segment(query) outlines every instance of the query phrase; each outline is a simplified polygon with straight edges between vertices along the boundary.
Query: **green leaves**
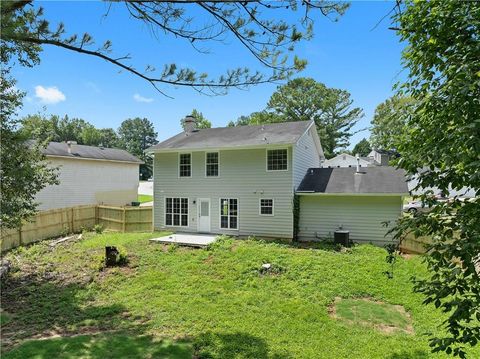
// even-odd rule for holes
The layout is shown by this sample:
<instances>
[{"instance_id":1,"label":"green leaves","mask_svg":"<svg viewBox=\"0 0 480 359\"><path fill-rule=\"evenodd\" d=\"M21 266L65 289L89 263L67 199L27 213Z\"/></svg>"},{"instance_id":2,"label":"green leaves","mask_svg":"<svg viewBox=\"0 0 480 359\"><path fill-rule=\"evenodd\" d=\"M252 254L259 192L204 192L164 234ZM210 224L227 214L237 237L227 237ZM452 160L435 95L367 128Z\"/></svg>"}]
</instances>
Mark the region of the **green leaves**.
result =
<instances>
[{"instance_id":1,"label":"green leaves","mask_svg":"<svg viewBox=\"0 0 480 359\"><path fill-rule=\"evenodd\" d=\"M185 2L141 1L122 1L112 2L111 6L125 6L134 21L140 21L149 27L157 38L164 36L172 36L197 50L200 56L209 53L208 45L213 42L229 46L233 41L244 47L247 54L256 60L260 67L255 70L245 69L241 62L233 66L222 75L208 75L203 71L197 71L191 68L179 68L175 65L146 66L150 71L143 72L126 60L132 60L130 55L116 56L110 55L113 51L112 43L108 40L100 47L94 48L95 41L90 34L67 34L63 22L54 31L50 27L50 21L45 16L42 8L32 8L21 2L8 2L14 5L2 7L2 42L7 50L2 53L2 61L6 62L13 57L17 57L22 65L31 66L39 62L38 53L44 45L54 46L99 58L144 79L154 86L160 93L165 94L160 86L184 86L191 87L200 92L216 95L224 94L232 87L245 89L253 85L284 80L305 68L307 64L306 59L300 59L293 53L298 42L311 40L313 33L313 22L320 17L338 17L346 11L348 4L321 0L313 2L303 2L301 7L294 2L279 2L272 4L268 2L207 2L199 1ZM151 71L156 67L163 68L162 72Z\"/></svg>"},{"instance_id":2,"label":"green leaves","mask_svg":"<svg viewBox=\"0 0 480 359\"><path fill-rule=\"evenodd\" d=\"M1 135L0 148L1 157L0 180L0 220L1 228L14 228L19 226L23 220L27 220L36 212L37 204L34 196L47 185L57 183L56 169L49 166L40 149L44 144L43 142L27 143L28 138L18 131L18 120L16 116L16 111L21 104L24 94L14 88L15 81L10 78L8 68L2 68L0 86L1 112L0 131Z\"/></svg>"},{"instance_id":3,"label":"green leaves","mask_svg":"<svg viewBox=\"0 0 480 359\"><path fill-rule=\"evenodd\" d=\"M440 1L418 2L407 1L405 7L393 18L399 25L398 35L409 44L403 54L404 64L409 74L407 80L399 86L401 94L413 97L415 105L401 122L402 129L392 141L403 157L397 164L411 175L418 175L419 182L418 189L424 191L420 198L425 202L430 201L428 188L436 188L448 194L452 189L461 192L471 189L480 195L480 162L478 158L480 151L480 85L477 74L480 67L480 2L454 2ZM480 337L479 309L480 305L480 278L473 262L480 252L480 197L465 201L455 197L446 202L436 204L431 212L401 218L396 229L398 238L411 231L417 236L428 236L432 238L425 260L431 273L429 278L416 281L415 290L426 295L425 303L432 303L450 316L444 323L446 335L429 339L433 352L443 351L454 356L465 357L465 345L476 345Z\"/></svg>"}]
</instances>

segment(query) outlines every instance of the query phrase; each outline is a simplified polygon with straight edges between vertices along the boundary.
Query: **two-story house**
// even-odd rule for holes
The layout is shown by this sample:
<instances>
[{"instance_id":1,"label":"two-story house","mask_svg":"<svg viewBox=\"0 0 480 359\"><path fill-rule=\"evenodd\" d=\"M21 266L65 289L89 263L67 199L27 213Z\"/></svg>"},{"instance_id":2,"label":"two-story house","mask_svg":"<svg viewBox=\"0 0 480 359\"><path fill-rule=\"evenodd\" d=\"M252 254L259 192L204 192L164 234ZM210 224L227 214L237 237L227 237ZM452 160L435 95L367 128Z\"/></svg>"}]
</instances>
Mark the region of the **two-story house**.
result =
<instances>
[{"instance_id":1,"label":"two-story house","mask_svg":"<svg viewBox=\"0 0 480 359\"><path fill-rule=\"evenodd\" d=\"M382 242L386 231L381 222L396 219L401 214L402 196L407 193L404 174L392 168L371 167L365 168L319 168L324 155L314 122L310 121L205 129L195 129L195 118L188 116L184 121L185 131L158 144L148 150L154 157L154 226L156 230L169 229L180 232L227 234L235 236L248 236L292 238L295 225L300 239L313 240L328 236L339 228L352 230L351 236L354 240L363 241ZM294 225L294 198L296 193L299 197L300 206L299 219Z\"/></svg>"},{"instance_id":2,"label":"two-story house","mask_svg":"<svg viewBox=\"0 0 480 359\"><path fill-rule=\"evenodd\" d=\"M293 232L293 195L309 167L318 167L323 154L322 148L313 121L295 122L254 126L245 126L195 130L194 119L187 117L185 121L185 131L152 147L149 151L154 154L154 225L155 229L172 228L187 232L222 233L241 236L252 235L273 237L292 238Z\"/></svg>"}]
</instances>

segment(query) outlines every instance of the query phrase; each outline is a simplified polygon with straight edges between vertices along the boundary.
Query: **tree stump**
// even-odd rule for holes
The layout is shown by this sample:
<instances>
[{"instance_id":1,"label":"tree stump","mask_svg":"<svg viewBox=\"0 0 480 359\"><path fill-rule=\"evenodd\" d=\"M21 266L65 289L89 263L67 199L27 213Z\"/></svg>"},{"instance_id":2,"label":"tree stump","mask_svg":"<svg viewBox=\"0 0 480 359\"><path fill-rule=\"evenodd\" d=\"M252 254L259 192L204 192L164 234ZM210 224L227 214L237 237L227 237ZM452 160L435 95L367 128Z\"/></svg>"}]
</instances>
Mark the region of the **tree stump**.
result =
<instances>
[{"instance_id":1,"label":"tree stump","mask_svg":"<svg viewBox=\"0 0 480 359\"><path fill-rule=\"evenodd\" d=\"M105 248L106 252L105 253L105 264L107 267L110 266L116 266L117 264L117 260L119 253L118 249L114 246L106 246Z\"/></svg>"}]
</instances>

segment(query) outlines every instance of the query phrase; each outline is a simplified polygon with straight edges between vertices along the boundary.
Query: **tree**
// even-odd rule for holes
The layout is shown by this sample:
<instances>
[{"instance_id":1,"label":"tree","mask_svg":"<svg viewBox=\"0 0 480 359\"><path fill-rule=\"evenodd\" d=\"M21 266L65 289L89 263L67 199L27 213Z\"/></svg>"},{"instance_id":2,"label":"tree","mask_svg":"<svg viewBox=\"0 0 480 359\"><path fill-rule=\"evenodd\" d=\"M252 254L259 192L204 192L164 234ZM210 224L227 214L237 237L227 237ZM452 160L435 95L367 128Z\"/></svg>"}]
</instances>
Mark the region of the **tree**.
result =
<instances>
[{"instance_id":1,"label":"tree","mask_svg":"<svg viewBox=\"0 0 480 359\"><path fill-rule=\"evenodd\" d=\"M128 119L122 122L118 130L121 148L122 148L141 159L145 163L140 166L140 176L145 180L151 177L153 173L153 162L151 156L147 155L144 151L148 148L158 143L157 138L157 134L154 129L153 123L145 118L138 118Z\"/></svg>"},{"instance_id":2,"label":"tree","mask_svg":"<svg viewBox=\"0 0 480 359\"><path fill-rule=\"evenodd\" d=\"M372 149L369 142L366 138L363 138L360 142L356 144L352 151L353 156L354 155L358 154L363 157L368 156Z\"/></svg>"},{"instance_id":3,"label":"tree","mask_svg":"<svg viewBox=\"0 0 480 359\"><path fill-rule=\"evenodd\" d=\"M449 315L444 322L446 333L432 336L429 341L433 351L444 351L464 358L466 346L475 346L480 339L480 277L473 260L478 260L480 251L480 91L480 48L479 44L480 24L480 2L453 2L434 0L428 2L416 1L407 1L394 16L395 29L400 37L407 45L403 53L403 62L408 74L404 83L399 85L400 95L413 97L418 102L406 122L406 128L394 145L402 155L397 164L410 175L418 175L418 188L425 192L419 197L426 203L436 203L432 210L428 213L402 217L395 230L397 239L402 239L410 232L417 236L429 236L432 241L424 258L431 276L415 279L415 290L425 295L425 304L431 303ZM462 201L456 197L446 202L437 203L431 197L428 187L435 187L448 194L451 188L457 190L467 187L475 189L477 197L468 201Z\"/></svg>"},{"instance_id":4,"label":"tree","mask_svg":"<svg viewBox=\"0 0 480 359\"><path fill-rule=\"evenodd\" d=\"M1 229L19 227L23 220L27 220L36 213L37 204L34 196L47 185L57 184L56 169L49 166L41 150L44 143L40 142L29 143L23 133L17 129L18 123L16 112L21 105L24 94L14 88L15 82L9 75L9 68L1 67L0 94L1 103L0 110L0 132L1 136L0 147L1 159L0 180L0 225ZM2 63L4 59L2 54Z\"/></svg>"},{"instance_id":5,"label":"tree","mask_svg":"<svg viewBox=\"0 0 480 359\"><path fill-rule=\"evenodd\" d=\"M363 110L359 108L350 108L353 103L348 92L344 90L329 88L311 78L297 78L278 88L276 92L272 94L265 110L253 113L248 116L241 116L236 122L230 121L228 127L243 125L253 125L293 121L305 121L314 120L326 158L331 158L339 151L344 151L349 144L349 138L353 135L352 128L363 115Z\"/></svg>"},{"instance_id":6,"label":"tree","mask_svg":"<svg viewBox=\"0 0 480 359\"><path fill-rule=\"evenodd\" d=\"M229 127L248 125L255 125L266 124L271 123L284 122L284 118L272 112L270 112L263 110L265 111L254 112L247 116L240 116L235 122L231 120L228 124L228 128Z\"/></svg>"},{"instance_id":7,"label":"tree","mask_svg":"<svg viewBox=\"0 0 480 359\"><path fill-rule=\"evenodd\" d=\"M50 120L57 122L57 138L54 140L58 142L69 141L75 141L79 143L79 144L92 145L96 143L94 137L98 137L93 132L94 126L89 123L83 119L75 118L70 119L68 115L65 115L62 119L58 120L58 116L53 115ZM83 133L86 129L87 133ZM87 131L86 128L90 128Z\"/></svg>"},{"instance_id":8,"label":"tree","mask_svg":"<svg viewBox=\"0 0 480 359\"><path fill-rule=\"evenodd\" d=\"M32 0L18 1L3 2L1 10L1 23L2 41L11 52L25 52L32 55L29 59L24 56L21 60L38 62L38 51L45 46L53 46L78 53L89 55L101 59L145 80L162 93L160 86L188 86L202 92L208 91L213 94L223 94L231 87L246 88L252 85L282 80L305 68L307 62L294 55L295 45L302 41L309 41L313 35L313 22L317 14L335 20L345 12L349 3L325 1L296 1L272 3L267 1L223 2L183 1L126 1L111 2L109 7L125 7L133 20L143 22L157 38L161 36L171 36L198 50L200 54L208 53L207 45L211 42L229 44L234 40L244 47L246 51L264 67L269 70L269 74L240 65L215 78L189 68L180 68L175 64L164 64L159 72L150 64L144 71L132 65L130 55L115 55L112 51L112 43L108 40L99 47L88 33L67 35L65 24L61 23L53 30L41 7L32 7ZM103 16L109 16L109 11Z\"/></svg>"},{"instance_id":9,"label":"tree","mask_svg":"<svg viewBox=\"0 0 480 359\"><path fill-rule=\"evenodd\" d=\"M117 134L114 129L110 128L106 128L98 130L101 134L101 145L107 148L114 148L119 146L119 138Z\"/></svg>"},{"instance_id":10,"label":"tree","mask_svg":"<svg viewBox=\"0 0 480 359\"><path fill-rule=\"evenodd\" d=\"M58 134L58 129L55 123L40 114L36 114L34 115L28 115L20 120L22 136L31 139L35 139L41 142L52 141L56 141Z\"/></svg>"},{"instance_id":11,"label":"tree","mask_svg":"<svg viewBox=\"0 0 480 359\"><path fill-rule=\"evenodd\" d=\"M406 131L405 125L409 117L414 110L415 102L412 97L401 96L397 94L377 106L372 123L371 134L370 140L373 146L378 149L393 150L395 149L395 143L402 134L405 129Z\"/></svg>"},{"instance_id":12,"label":"tree","mask_svg":"<svg viewBox=\"0 0 480 359\"><path fill-rule=\"evenodd\" d=\"M98 146L103 143L102 142L102 133L92 125L91 124L87 124L82 130L80 134L80 139L82 140L78 143L91 146Z\"/></svg>"},{"instance_id":13,"label":"tree","mask_svg":"<svg viewBox=\"0 0 480 359\"><path fill-rule=\"evenodd\" d=\"M206 119L202 113L195 109L193 109L191 113L191 117L192 115L196 120L196 127L199 129L211 128L211 122L207 119ZM185 129L184 122L183 118L181 121L182 128Z\"/></svg>"},{"instance_id":14,"label":"tree","mask_svg":"<svg viewBox=\"0 0 480 359\"><path fill-rule=\"evenodd\" d=\"M24 136L28 138L37 140L43 142L51 141L58 142L75 141L79 144L94 146L102 146L110 148L118 146L118 136L112 128L98 129L88 122L82 119L74 118L70 119L67 114L62 118L56 115L52 115L48 118L39 114L25 116L21 121L21 130Z\"/></svg>"}]
</instances>

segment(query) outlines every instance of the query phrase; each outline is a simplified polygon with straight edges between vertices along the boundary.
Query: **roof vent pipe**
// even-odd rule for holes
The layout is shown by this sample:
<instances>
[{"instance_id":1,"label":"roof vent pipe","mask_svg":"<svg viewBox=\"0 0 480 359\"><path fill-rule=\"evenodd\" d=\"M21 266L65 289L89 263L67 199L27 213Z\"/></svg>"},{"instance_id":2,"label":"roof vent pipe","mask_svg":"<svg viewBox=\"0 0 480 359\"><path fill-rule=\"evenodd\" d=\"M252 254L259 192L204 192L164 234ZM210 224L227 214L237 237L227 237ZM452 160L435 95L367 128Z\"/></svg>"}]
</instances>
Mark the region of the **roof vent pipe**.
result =
<instances>
[{"instance_id":1,"label":"roof vent pipe","mask_svg":"<svg viewBox=\"0 0 480 359\"><path fill-rule=\"evenodd\" d=\"M360 157L358 153L356 155L356 172L359 173L360 171Z\"/></svg>"},{"instance_id":2,"label":"roof vent pipe","mask_svg":"<svg viewBox=\"0 0 480 359\"><path fill-rule=\"evenodd\" d=\"M183 122L183 125L185 133L189 133L197 131L197 126L196 128L197 123L196 118L192 115L187 115L182 122Z\"/></svg>"},{"instance_id":3,"label":"roof vent pipe","mask_svg":"<svg viewBox=\"0 0 480 359\"><path fill-rule=\"evenodd\" d=\"M67 143L67 150L70 155L72 152L72 145L76 145L78 143L75 141L69 141L65 142Z\"/></svg>"}]
</instances>

